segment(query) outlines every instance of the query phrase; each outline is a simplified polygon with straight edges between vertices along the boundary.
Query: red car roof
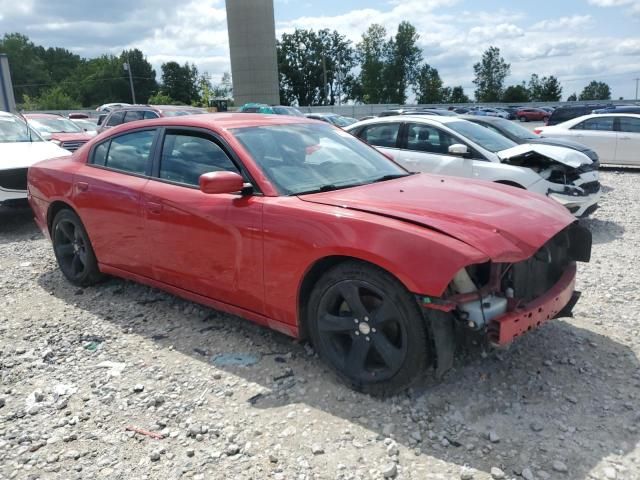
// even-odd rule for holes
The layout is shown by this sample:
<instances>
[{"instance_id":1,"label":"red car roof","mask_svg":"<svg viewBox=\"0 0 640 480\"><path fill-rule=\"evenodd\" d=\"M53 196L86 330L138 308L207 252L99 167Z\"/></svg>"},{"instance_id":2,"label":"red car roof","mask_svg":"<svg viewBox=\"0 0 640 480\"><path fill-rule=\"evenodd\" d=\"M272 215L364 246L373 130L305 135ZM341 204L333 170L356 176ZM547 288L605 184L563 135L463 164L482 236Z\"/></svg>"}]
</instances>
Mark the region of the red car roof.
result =
<instances>
[{"instance_id":1,"label":"red car roof","mask_svg":"<svg viewBox=\"0 0 640 480\"><path fill-rule=\"evenodd\" d=\"M207 128L216 127L226 129L288 124L312 123L317 124L316 121L302 117L279 115L262 114L240 113L209 113L207 114L188 115L175 117L165 117L157 119L143 120L144 124L148 126L157 125L169 125L203 127ZM140 126L137 122L132 122L124 125L134 125L136 128Z\"/></svg>"}]
</instances>

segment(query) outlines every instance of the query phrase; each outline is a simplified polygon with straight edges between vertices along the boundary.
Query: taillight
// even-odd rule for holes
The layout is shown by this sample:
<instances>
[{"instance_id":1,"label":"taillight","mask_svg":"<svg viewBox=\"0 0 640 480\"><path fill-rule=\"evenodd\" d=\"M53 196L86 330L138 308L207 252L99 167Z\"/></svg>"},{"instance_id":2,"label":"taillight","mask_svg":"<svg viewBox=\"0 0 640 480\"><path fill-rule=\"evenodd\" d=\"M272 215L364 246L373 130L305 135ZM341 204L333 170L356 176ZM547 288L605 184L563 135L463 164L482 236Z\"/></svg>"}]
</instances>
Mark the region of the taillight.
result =
<instances>
[{"instance_id":1,"label":"taillight","mask_svg":"<svg viewBox=\"0 0 640 480\"><path fill-rule=\"evenodd\" d=\"M535 134L540 135L542 132L541 128L535 128L533 131Z\"/></svg>"}]
</instances>

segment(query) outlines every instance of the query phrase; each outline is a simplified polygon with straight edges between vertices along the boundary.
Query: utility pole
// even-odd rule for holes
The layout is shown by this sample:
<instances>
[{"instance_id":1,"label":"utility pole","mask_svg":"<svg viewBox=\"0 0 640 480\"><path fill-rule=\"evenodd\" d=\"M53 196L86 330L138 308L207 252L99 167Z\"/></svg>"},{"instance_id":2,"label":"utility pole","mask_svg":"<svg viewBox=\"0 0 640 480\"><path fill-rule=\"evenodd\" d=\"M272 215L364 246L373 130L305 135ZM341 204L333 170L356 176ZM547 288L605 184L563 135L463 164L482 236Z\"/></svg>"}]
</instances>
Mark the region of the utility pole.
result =
<instances>
[{"instance_id":1,"label":"utility pole","mask_svg":"<svg viewBox=\"0 0 640 480\"><path fill-rule=\"evenodd\" d=\"M132 74L131 67L129 61L126 61L123 66L126 71L128 71L130 86L132 98L132 103L136 105L136 101L134 87L132 78Z\"/></svg>"},{"instance_id":2,"label":"utility pole","mask_svg":"<svg viewBox=\"0 0 640 480\"><path fill-rule=\"evenodd\" d=\"M635 90L635 100L638 100L638 88L640 80L640 78L635 78L636 85Z\"/></svg>"},{"instance_id":3,"label":"utility pole","mask_svg":"<svg viewBox=\"0 0 640 480\"><path fill-rule=\"evenodd\" d=\"M328 95L329 91L327 81L326 59L325 56L324 51L323 49L322 56L323 80L323 87L325 99L325 105L327 104L328 100Z\"/></svg>"}]
</instances>

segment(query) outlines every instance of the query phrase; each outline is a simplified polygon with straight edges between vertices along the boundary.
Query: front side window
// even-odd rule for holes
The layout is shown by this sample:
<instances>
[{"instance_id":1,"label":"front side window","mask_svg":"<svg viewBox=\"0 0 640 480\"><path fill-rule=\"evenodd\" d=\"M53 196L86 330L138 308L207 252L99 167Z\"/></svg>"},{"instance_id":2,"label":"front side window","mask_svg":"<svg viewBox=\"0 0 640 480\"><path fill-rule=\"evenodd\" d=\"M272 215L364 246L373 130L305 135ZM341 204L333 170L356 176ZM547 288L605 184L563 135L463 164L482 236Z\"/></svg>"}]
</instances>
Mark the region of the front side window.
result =
<instances>
[{"instance_id":1,"label":"front side window","mask_svg":"<svg viewBox=\"0 0 640 480\"><path fill-rule=\"evenodd\" d=\"M411 150L441 154L448 154L448 150L449 146L460 142L453 136L430 125L422 124L408 124L407 148Z\"/></svg>"},{"instance_id":2,"label":"front side window","mask_svg":"<svg viewBox=\"0 0 640 480\"><path fill-rule=\"evenodd\" d=\"M493 153L510 148L515 147L516 143L500 134L471 122L463 121L453 121L447 123L446 126L463 137L485 149Z\"/></svg>"},{"instance_id":3,"label":"front side window","mask_svg":"<svg viewBox=\"0 0 640 480\"><path fill-rule=\"evenodd\" d=\"M206 136L186 133L168 133L164 139L160 164L159 177L166 180L195 186L199 185L199 177L204 173L220 171L229 171L238 173L238 169L218 144Z\"/></svg>"},{"instance_id":4,"label":"front side window","mask_svg":"<svg viewBox=\"0 0 640 480\"><path fill-rule=\"evenodd\" d=\"M234 135L278 190L284 195L301 195L307 193L340 189L408 175L407 171L350 134L323 123L307 123L257 127L250 127L231 130Z\"/></svg>"},{"instance_id":5,"label":"front side window","mask_svg":"<svg viewBox=\"0 0 640 480\"><path fill-rule=\"evenodd\" d=\"M110 126L110 127L122 124L124 120L124 118L125 112L121 111L119 111L111 114L107 121L106 126Z\"/></svg>"},{"instance_id":6,"label":"front side window","mask_svg":"<svg viewBox=\"0 0 640 480\"><path fill-rule=\"evenodd\" d=\"M613 117L595 117L583 121L572 128L575 130L580 130L603 131L613 131L614 119Z\"/></svg>"},{"instance_id":7,"label":"front side window","mask_svg":"<svg viewBox=\"0 0 640 480\"><path fill-rule=\"evenodd\" d=\"M105 142L96 147L92 160L93 164L100 165L113 169L143 175L146 173L149 158L155 134L155 130L145 130L122 135L112 138L109 142ZM106 152L102 149L106 147Z\"/></svg>"},{"instance_id":8,"label":"front side window","mask_svg":"<svg viewBox=\"0 0 640 480\"><path fill-rule=\"evenodd\" d=\"M619 117L619 128L621 132L640 133L640 118L630 117Z\"/></svg>"},{"instance_id":9,"label":"front side window","mask_svg":"<svg viewBox=\"0 0 640 480\"><path fill-rule=\"evenodd\" d=\"M377 124L366 126L360 130L359 137L371 145L395 148L397 145L397 140L400 127L400 123L383 123L381 124Z\"/></svg>"}]
</instances>

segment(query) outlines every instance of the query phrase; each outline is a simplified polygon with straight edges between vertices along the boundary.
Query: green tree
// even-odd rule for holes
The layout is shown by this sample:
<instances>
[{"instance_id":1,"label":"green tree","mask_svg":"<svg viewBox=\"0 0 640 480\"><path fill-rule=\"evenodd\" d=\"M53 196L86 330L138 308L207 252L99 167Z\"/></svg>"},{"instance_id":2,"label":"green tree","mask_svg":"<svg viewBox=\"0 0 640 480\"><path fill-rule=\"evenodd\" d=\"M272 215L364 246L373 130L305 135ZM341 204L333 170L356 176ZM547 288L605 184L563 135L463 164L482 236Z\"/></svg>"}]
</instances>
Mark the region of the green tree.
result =
<instances>
[{"instance_id":1,"label":"green tree","mask_svg":"<svg viewBox=\"0 0 640 480\"><path fill-rule=\"evenodd\" d=\"M404 21L399 24L395 38L390 42L388 47L390 52L389 62L385 69L385 73L384 77L386 81L385 87L388 93L388 97L391 103L405 104L407 97L406 93L408 87L415 82L420 70L420 64L422 60L422 52L417 43L419 36L414 26L408 22Z\"/></svg>"},{"instance_id":2,"label":"green tree","mask_svg":"<svg viewBox=\"0 0 640 480\"><path fill-rule=\"evenodd\" d=\"M66 49L57 47L45 49L42 47L38 47L39 56L43 61L51 83L56 84L64 82L68 80L81 63L81 57Z\"/></svg>"},{"instance_id":3,"label":"green tree","mask_svg":"<svg viewBox=\"0 0 640 480\"><path fill-rule=\"evenodd\" d=\"M607 83L595 81L591 81L583 90L580 94L579 98L581 101L586 100L609 100L611 97L611 93L610 88Z\"/></svg>"},{"instance_id":4,"label":"green tree","mask_svg":"<svg viewBox=\"0 0 640 480\"><path fill-rule=\"evenodd\" d=\"M450 90L445 97L445 103L460 104L466 103L470 103L470 99L464 92L464 88L461 86L453 86Z\"/></svg>"},{"instance_id":5,"label":"green tree","mask_svg":"<svg viewBox=\"0 0 640 480\"><path fill-rule=\"evenodd\" d=\"M129 82L120 59L112 55L105 55L88 60L83 60L64 87L67 94L78 99L82 105L92 106L110 102L131 102Z\"/></svg>"},{"instance_id":6,"label":"green tree","mask_svg":"<svg viewBox=\"0 0 640 480\"><path fill-rule=\"evenodd\" d=\"M506 63L501 55L499 47L491 46L483 53L482 60L474 65L475 78L473 81L477 88L475 92L476 100L480 102L497 102L502 98L504 81L506 77L510 74L510 64Z\"/></svg>"},{"instance_id":7,"label":"green tree","mask_svg":"<svg viewBox=\"0 0 640 480\"><path fill-rule=\"evenodd\" d=\"M39 95L42 91L49 87L51 83L51 78L49 74L45 63L40 56L40 50L24 35L17 33L7 33L0 41L0 53L7 54L12 76L12 82L14 86L15 95L17 103L23 103L23 96L26 94L32 97Z\"/></svg>"},{"instance_id":8,"label":"green tree","mask_svg":"<svg viewBox=\"0 0 640 480\"><path fill-rule=\"evenodd\" d=\"M526 102L530 101L530 92L527 88L524 82L519 85L514 85L510 86L505 89L503 94L502 101L511 103L512 102Z\"/></svg>"},{"instance_id":9,"label":"green tree","mask_svg":"<svg viewBox=\"0 0 640 480\"><path fill-rule=\"evenodd\" d=\"M567 101L577 101L577 95L575 92L568 96Z\"/></svg>"},{"instance_id":10,"label":"green tree","mask_svg":"<svg viewBox=\"0 0 640 480\"><path fill-rule=\"evenodd\" d=\"M389 44L386 38L387 33L384 27L378 24L372 24L362 36L362 40L356 45L356 55L360 65L360 74L356 84L354 81L351 87L352 94L352 98L367 103L388 103L386 96L384 82L385 78L385 69L388 63L389 51Z\"/></svg>"},{"instance_id":11,"label":"green tree","mask_svg":"<svg viewBox=\"0 0 640 480\"><path fill-rule=\"evenodd\" d=\"M176 103L174 99L167 95L161 92L159 92L149 97L148 102L151 105L171 105Z\"/></svg>"},{"instance_id":12,"label":"green tree","mask_svg":"<svg viewBox=\"0 0 640 480\"><path fill-rule=\"evenodd\" d=\"M425 63L420 68L415 80L414 91L416 98L416 102L419 104L424 104L443 103L450 94L450 89L443 90L443 83L440 77L437 69Z\"/></svg>"},{"instance_id":13,"label":"green tree","mask_svg":"<svg viewBox=\"0 0 640 480\"><path fill-rule=\"evenodd\" d=\"M562 88L558 80L555 76L544 77L540 78L537 74L532 74L529 83L530 101L559 101L562 96Z\"/></svg>"},{"instance_id":14,"label":"green tree","mask_svg":"<svg viewBox=\"0 0 640 480\"><path fill-rule=\"evenodd\" d=\"M162 92L177 101L186 104L190 104L193 102L199 102L200 99L198 83L198 71L196 66L188 63L181 66L176 61L171 61L161 65L162 73Z\"/></svg>"},{"instance_id":15,"label":"green tree","mask_svg":"<svg viewBox=\"0 0 640 480\"><path fill-rule=\"evenodd\" d=\"M280 82L281 103L286 104L311 105L323 105L334 104L338 98L342 99L344 95L344 86L350 71L355 63L354 51L349 40L338 32L326 29L316 32L312 30L296 29L292 34L285 33L277 43L278 62Z\"/></svg>"},{"instance_id":16,"label":"green tree","mask_svg":"<svg viewBox=\"0 0 640 480\"><path fill-rule=\"evenodd\" d=\"M60 86L56 86L42 92L42 94L35 98L32 98L27 95L24 95L24 102L21 106L25 111L34 110L67 110L79 108L81 107L80 103L65 93L65 92Z\"/></svg>"},{"instance_id":17,"label":"green tree","mask_svg":"<svg viewBox=\"0 0 640 480\"><path fill-rule=\"evenodd\" d=\"M150 96L158 91L158 84L156 78L156 72L147 60L142 51L137 48L132 50L124 50L120 55L119 59L123 66L123 76L127 79L128 74L124 69L124 64L129 63L131 70L136 98L137 103L147 103Z\"/></svg>"}]
</instances>

